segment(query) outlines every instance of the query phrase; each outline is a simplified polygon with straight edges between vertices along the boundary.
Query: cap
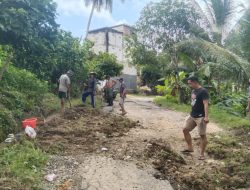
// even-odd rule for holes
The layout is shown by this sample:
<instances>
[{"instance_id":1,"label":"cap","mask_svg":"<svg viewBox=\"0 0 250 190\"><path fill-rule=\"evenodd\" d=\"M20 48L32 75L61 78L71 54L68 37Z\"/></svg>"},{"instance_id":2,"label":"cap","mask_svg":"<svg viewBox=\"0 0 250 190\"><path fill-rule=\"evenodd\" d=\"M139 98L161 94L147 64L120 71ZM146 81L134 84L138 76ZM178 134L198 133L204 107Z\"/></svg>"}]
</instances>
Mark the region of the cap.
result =
<instances>
[{"instance_id":1,"label":"cap","mask_svg":"<svg viewBox=\"0 0 250 190\"><path fill-rule=\"evenodd\" d=\"M96 73L94 72L90 72L89 75L96 75Z\"/></svg>"},{"instance_id":2,"label":"cap","mask_svg":"<svg viewBox=\"0 0 250 190\"><path fill-rule=\"evenodd\" d=\"M68 70L66 74L70 76L73 76L74 74L75 73L71 70Z\"/></svg>"}]
</instances>

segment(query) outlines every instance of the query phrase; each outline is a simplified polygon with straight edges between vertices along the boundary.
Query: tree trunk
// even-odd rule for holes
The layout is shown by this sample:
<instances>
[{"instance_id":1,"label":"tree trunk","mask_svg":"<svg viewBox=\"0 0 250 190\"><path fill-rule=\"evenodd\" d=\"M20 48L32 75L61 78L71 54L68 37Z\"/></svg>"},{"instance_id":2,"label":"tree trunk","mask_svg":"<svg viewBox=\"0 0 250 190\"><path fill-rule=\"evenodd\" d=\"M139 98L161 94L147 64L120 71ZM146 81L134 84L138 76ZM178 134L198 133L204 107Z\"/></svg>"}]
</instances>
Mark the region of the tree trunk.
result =
<instances>
[{"instance_id":1,"label":"tree trunk","mask_svg":"<svg viewBox=\"0 0 250 190\"><path fill-rule=\"evenodd\" d=\"M92 5L92 7L88 22L86 33L84 40L86 40L88 35L90 26L94 11L96 3L96 1L94 1Z\"/></svg>"},{"instance_id":2,"label":"tree trunk","mask_svg":"<svg viewBox=\"0 0 250 190\"><path fill-rule=\"evenodd\" d=\"M12 58L12 55L9 55L5 61L0 71L0 82L1 82L3 75L7 68Z\"/></svg>"}]
</instances>

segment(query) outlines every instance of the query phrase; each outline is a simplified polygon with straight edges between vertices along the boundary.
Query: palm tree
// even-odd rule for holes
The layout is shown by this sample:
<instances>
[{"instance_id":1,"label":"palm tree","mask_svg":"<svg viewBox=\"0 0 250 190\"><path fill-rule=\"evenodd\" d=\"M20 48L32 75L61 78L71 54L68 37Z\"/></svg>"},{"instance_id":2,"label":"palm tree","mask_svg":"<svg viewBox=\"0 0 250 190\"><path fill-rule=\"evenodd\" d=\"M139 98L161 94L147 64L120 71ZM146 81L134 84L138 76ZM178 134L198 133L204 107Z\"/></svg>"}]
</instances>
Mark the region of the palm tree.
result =
<instances>
[{"instance_id":1,"label":"palm tree","mask_svg":"<svg viewBox=\"0 0 250 190\"><path fill-rule=\"evenodd\" d=\"M228 81L237 83L240 87L242 84L246 84L250 76L249 77L250 70L250 66L248 62L240 57L236 55L224 48L214 43L209 42L201 39L193 38L195 39L190 39L177 43L175 46L177 54L183 57L179 57L179 62L184 63L188 63L193 62L195 67L194 71L199 72L210 78L213 78L220 81ZM186 60L181 60L183 58Z\"/></svg>"},{"instance_id":2,"label":"palm tree","mask_svg":"<svg viewBox=\"0 0 250 190\"><path fill-rule=\"evenodd\" d=\"M98 12L99 11L104 8L104 9L109 11L112 12L113 4L113 0L84 0L85 4L85 6L93 5L92 6L92 7L88 22L87 27L85 38L86 39L89 32L89 30L91 22L95 8ZM121 0L122 2L125 0Z\"/></svg>"},{"instance_id":3,"label":"palm tree","mask_svg":"<svg viewBox=\"0 0 250 190\"><path fill-rule=\"evenodd\" d=\"M221 46L230 33L235 27L243 16L247 10L248 5L247 0L191 0L191 1L195 6L198 10L208 27L209 28L207 28L213 41L217 42Z\"/></svg>"}]
</instances>

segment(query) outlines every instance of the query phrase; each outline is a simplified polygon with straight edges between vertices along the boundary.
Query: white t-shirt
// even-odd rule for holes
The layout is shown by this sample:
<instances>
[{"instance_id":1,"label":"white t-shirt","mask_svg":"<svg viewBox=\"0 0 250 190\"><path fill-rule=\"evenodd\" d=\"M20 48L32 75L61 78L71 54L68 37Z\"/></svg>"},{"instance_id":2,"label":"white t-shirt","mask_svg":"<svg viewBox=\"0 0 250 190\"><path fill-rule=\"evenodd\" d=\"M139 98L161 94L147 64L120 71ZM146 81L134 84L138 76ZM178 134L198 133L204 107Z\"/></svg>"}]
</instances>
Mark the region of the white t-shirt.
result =
<instances>
[{"instance_id":1,"label":"white t-shirt","mask_svg":"<svg viewBox=\"0 0 250 190\"><path fill-rule=\"evenodd\" d=\"M68 89L68 85L70 85L70 79L67 74L63 74L63 76L62 74L59 80L59 91L64 92L66 92L67 94Z\"/></svg>"}]
</instances>

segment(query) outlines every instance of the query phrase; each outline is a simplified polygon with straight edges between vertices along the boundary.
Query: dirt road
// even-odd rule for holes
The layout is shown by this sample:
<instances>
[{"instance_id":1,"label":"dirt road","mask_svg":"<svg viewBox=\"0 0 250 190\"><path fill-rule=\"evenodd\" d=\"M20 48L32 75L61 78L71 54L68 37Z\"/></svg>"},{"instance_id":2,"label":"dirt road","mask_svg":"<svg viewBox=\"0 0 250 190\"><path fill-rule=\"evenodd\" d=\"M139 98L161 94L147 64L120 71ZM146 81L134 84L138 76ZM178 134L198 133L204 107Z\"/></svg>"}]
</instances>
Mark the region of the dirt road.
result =
<instances>
[{"instance_id":1,"label":"dirt road","mask_svg":"<svg viewBox=\"0 0 250 190\"><path fill-rule=\"evenodd\" d=\"M205 162L198 160L199 152L199 137L195 129L192 135L194 140L195 154L185 155L180 154L180 150L184 148L185 144L183 139L182 128L187 114L161 108L155 105L152 98L146 97L129 96L126 101L127 119L119 115L119 107L116 103L112 114L79 107L67 110L64 117L52 117L48 123L48 127L41 131L39 140L45 150L54 154L45 171L46 174L55 173L58 177L51 183L45 183L44 189L63 190L164 190L180 189L183 190L187 189L206 190L214 189L214 184L208 185L211 181L217 182L215 176L217 171L224 171L225 165L223 161L211 159L208 155ZM211 122L208 127L208 133L212 134L216 134L222 130ZM225 185L229 179L225 173ZM110 110L110 108L104 108L106 112ZM239 184L238 180L233 183Z\"/></svg>"},{"instance_id":2,"label":"dirt road","mask_svg":"<svg viewBox=\"0 0 250 190\"><path fill-rule=\"evenodd\" d=\"M184 113L179 112L162 108L158 106L153 103L153 97L137 96L129 96L126 102L126 108L128 113L127 117L135 121L140 121L140 122L144 129L136 129L131 131L129 135L132 135L136 138L145 138L149 139L153 138L160 139L160 138L164 139L171 144L171 145L178 153L185 147L184 145L182 129L185 122L185 118L190 114L188 113L184 114ZM208 133L217 133L223 130L216 125L217 124L211 123L208 126ZM192 132L193 139L199 138L197 129ZM198 146L195 150L196 156L198 153ZM119 114L119 109L116 107L115 111Z\"/></svg>"}]
</instances>

